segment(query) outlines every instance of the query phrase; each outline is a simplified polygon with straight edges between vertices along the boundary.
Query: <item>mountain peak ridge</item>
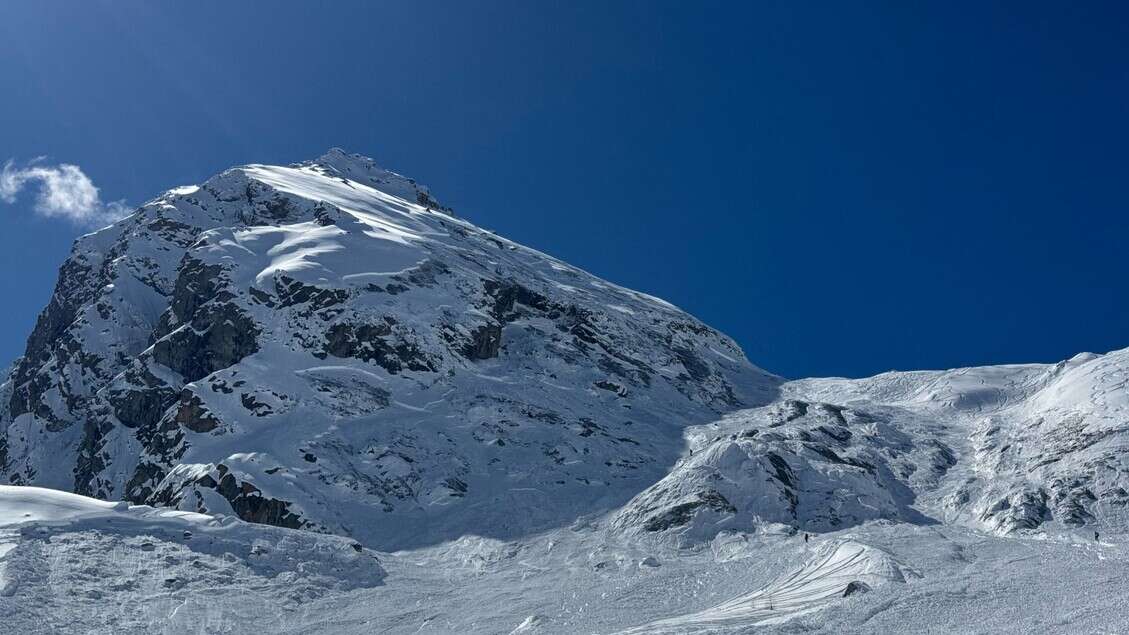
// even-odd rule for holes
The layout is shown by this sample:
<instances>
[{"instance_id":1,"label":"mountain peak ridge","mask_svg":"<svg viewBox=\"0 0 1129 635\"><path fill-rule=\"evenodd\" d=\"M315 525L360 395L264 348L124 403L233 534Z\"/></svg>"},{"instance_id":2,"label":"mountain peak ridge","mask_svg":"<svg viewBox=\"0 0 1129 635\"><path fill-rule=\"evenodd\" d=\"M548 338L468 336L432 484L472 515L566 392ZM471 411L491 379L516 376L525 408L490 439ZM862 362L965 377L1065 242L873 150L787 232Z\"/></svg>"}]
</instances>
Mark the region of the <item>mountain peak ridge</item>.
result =
<instances>
[{"instance_id":1,"label":"mountain peak ridge","mask_svg":"<svg viewBox=\"0 0 1129 635\"><path fill-rule=\"evenodd\" d=\"M370 157L357 153L353 153L338 147L332 147L315 159L292 164L291 167L302 168L316 167L325 170L333 176L371 186L386 193L437 211L441 211L451 214L452 209L441 204L433 197L429 188L419 183L415 179L385 168Z\"/></svg>"}]
</instances>

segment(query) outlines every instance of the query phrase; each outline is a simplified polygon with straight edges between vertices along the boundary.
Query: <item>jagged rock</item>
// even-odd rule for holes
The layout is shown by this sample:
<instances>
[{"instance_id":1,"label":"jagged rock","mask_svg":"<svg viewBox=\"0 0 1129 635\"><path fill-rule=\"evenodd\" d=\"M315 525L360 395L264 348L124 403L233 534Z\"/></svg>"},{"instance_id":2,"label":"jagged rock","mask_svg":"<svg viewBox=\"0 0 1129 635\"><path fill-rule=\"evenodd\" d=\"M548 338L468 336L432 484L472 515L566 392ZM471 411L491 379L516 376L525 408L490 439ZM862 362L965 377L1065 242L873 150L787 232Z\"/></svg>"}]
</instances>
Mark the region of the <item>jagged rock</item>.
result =
<instances>
[{"instance_id":1,"label":"jagged rock","mask_svg":"<svg viewBox=\"0 0 1129 635\"><path fill-rule=\"evenodd\" d=\"M304 284L299 281L284 275L279 275L275 282L277 302L269 305L273 308L282 308L302 304L309 304L311 310L316 311L344 303L348 298L348 291L341 289L331 289L323 288L313 285Z\"/></svg>"},{"instance_id":2,"label":"jagged rock","mask_svg":"<svg viewBox=\"0 0 1129 635\"><path fill-rule=\"evenodd\" d=\"M71 348L65 344L73 339L66 336L66 332L74 323L84 304L91 301L104 279L97 268L100 263L97 254L88 255L76 249L60 269L57 283L48 305L40 314L27 342L26 352L18 361L10 377L13 388L9 400L9 416L13 418L25 413L34 411L51 419L50 411L44 409L40 400L50 385L49 375L41 370L50 367L58 368L70 358Z\"/></svg>"},{"instance_id":3,"label":"jagged rock","mask_svg":"<svg viewBox=\"0 0 1129 635\"><path fill-rule=\"evenodd\" d=\"M215 491L223 498L238 517L249 522L268 524L297 529L307 527L309 523L291 509L292 503L264 495L260 488L231 471L227 465L221 464L208 467L201 473L186 472L185 480L175 471L166 478L161 488L151 496L154 501L167 505L184 507L184 503L192 504L188 499L189 494L200 489ZM197 505L195 511L221 511Z\"/></svg>"}]
</instances>

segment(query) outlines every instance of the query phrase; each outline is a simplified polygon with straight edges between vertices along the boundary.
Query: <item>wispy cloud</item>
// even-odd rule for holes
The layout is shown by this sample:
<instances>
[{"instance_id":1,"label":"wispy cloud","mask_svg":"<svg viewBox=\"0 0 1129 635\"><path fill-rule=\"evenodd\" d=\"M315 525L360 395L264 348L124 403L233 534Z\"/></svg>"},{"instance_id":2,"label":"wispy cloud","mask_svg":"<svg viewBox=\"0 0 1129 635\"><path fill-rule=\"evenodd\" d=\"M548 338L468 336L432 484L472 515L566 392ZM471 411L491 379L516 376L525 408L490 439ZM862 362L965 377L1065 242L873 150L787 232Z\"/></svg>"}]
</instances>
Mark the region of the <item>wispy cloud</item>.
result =
<instances>
[{"instance_id":1,"label":"wispy cloud","mask_svg":"<svg viewBox=\"0 0 1129 635\"><path fill-rule=\"evenodd\" d=\"M27 188L36 189L33 209L39 215L50 218L62 218L81 226L90 227L108 224L129 214L131 210L123 200L106 202L101 200L98 189L80 167L72 164L44 165L40 157L20 168L13 160L8 160L0 171L0 201L10 204L14 203L21 192Z\"/></svg>"}]
</instances>

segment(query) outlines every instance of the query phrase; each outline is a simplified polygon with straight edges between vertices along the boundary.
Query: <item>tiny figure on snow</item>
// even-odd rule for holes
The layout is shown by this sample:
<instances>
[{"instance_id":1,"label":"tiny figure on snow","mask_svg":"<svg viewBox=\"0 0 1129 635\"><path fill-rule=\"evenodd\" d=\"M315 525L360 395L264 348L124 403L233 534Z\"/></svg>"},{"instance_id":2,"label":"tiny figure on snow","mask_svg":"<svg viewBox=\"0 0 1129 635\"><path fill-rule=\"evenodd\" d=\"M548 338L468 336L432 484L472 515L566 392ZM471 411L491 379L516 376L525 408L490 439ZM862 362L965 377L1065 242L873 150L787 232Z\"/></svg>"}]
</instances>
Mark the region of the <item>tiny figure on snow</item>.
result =
<instances>
[{"instance_id":1,"label":"tiny figure on snow","mask_svg":"<svg viewBox=\"0 0 1129 635\"><path fill-rule=\"evenodd\" d=\"M810 536L808 533L804 533L804 539L805 543L808 543L810 538Z\"/></svg>"},{"instance_id":2,"label":"tiny figure on snow","mask_svg":"<svg viewBox=\"0 0 1129 635\"><path fill-rule=\"evenodd\" d=\"M1100 538L1099 532L1095 531L1094 534L1094 538L1095 542L1098 542Z\"/></svg>"}]
</instances>

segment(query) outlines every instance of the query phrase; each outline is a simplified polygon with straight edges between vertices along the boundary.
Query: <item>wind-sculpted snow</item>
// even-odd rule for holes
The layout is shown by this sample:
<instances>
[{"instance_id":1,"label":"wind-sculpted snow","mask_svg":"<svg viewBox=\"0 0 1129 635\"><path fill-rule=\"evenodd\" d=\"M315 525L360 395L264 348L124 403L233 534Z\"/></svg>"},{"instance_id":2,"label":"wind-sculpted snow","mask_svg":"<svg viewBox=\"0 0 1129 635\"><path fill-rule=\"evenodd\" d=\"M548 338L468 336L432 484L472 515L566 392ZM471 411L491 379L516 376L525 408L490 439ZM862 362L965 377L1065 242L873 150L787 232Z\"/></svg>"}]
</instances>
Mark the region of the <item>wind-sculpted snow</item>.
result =
<instances>
[{"instance_id":1,"label":"wind-sculpted snow","mask_svg":"<svg viewBox=\"0 0 1129 635\"><path fill-rule=\"evenodd\" d=\"M456 218L416 182L376 167L370 160L334 150L317 161L287 167L255 165L229 170L201 186L173 189L114 226L79 240L9 385L1 459L10 483L48 485L89 495L210 512L233 513L246 520L347 534L384 547L415 545L471 533L501 537L522 535L618 506L664 475L681 451L681 428L772 399L778 380L750 365L734 342L663 301L613 285Z\"/></svg>"},{"instance_id":2,"label":"wind-sculpted snow","mask_svg":"<svg viewBox=\"0 0 1129 635\"><path fill-rule=\"evenodd\" d=\"M623 635L713 633L728 629L783 622L823 607L830 603L852 595L870 592L874 588L891 583L903 584L922 576L899 562L884 550L849 540L822 544L813 556L798 569L787 574L756 591L742 595L700 612L658 620L639 627L623 631Z\"/></svg>"}]
</instances>

